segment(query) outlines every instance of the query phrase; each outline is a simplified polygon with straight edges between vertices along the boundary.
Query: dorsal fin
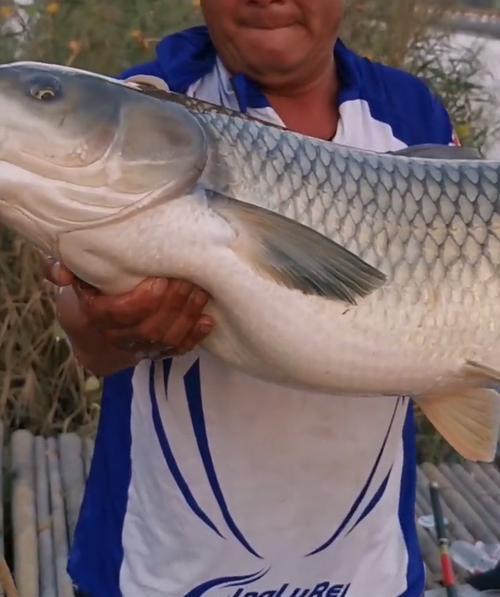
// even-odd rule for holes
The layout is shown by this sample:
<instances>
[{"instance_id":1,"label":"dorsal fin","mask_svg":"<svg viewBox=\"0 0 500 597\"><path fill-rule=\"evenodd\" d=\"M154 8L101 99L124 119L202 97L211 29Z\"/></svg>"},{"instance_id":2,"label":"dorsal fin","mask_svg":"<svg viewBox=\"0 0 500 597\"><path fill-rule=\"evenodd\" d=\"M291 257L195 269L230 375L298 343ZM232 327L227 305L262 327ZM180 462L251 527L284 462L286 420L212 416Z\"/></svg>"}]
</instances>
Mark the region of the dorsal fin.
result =
<instances>
[{"instance_id":1,"label":"dorsal fin","mask_svg":"<svg viewBox=\"0 0 500 597\"><path fill-rule=\"evenodd\" d=\"M407 148L393 152L387 152L391 155L418 158L449 160L480 160L484 158L477 149L470 147L460 147L449 145L425 144L412 146Z\"/></svg>"},{"instance_id":2,"label":"dorsal fin","mask_svg":"<svg viewBox=\"0 0 500 597\"><path fill-rule=\"evenodd\" d=\"M236 111L230 108L195 98L169 90L168 88L155 86L152 82L130 79L131 88L155 98L180 104L192 112L197 113L216 113L247 121L251 121L282 130L286 130L286 128L276 123L270 122L242 112Z\"/></svg>"}]
</instances>

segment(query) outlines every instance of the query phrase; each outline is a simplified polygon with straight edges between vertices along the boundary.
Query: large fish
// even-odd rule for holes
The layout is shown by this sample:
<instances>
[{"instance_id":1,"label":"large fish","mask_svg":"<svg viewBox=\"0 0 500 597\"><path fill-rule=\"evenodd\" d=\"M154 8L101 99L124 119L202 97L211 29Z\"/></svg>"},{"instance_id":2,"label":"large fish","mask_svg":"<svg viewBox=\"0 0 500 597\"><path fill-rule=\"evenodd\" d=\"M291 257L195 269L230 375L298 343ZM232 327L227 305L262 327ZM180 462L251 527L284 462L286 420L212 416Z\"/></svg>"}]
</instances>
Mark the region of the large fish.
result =
<instances>
[{"instance_id":1,"label":"large fish","mask_svg":"<svg viewBox=\"0 0 500 597\"><path fill-rule=\"evenodd\" d=\"M441 434L465 457L475 460L493 459L500 421L499 396L495 390L500 381L500 163L481 160L454 148L417 148L396 154L380 154L344 147L299 135L208 104L163 92L150 92L98 75L53 65L18 63L0 67L0 220L46 252L61 258L80 278L110 294L127 291L148 275L186 278L206 289L213 298L209 307L218 324L204 346L230 364L259 377L287 385L342 395L412 395Z\"/></svg>"}]
</instances>

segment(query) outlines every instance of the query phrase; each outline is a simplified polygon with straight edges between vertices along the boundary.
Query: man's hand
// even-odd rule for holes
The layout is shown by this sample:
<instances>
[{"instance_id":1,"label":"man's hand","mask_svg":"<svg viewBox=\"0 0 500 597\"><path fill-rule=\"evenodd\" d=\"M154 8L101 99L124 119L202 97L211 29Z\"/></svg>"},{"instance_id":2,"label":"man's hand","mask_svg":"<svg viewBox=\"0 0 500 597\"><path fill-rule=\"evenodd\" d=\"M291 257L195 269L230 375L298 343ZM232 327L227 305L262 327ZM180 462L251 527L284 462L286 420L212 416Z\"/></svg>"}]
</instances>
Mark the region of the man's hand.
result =
<instances>
[{"instance_id":1,"label":"man's hand","mask_svg":"<svg viewBox=\"0 0 500 597\"><path fill-rule=\"evenodd\" d=\"M74 286L82 308L91 325L98 329L110 343L118 349L133 353L144 358L162 356L163 353L172 354L182 354L190 351L196 346L209 334L213 327L213 319L201 313L209 300L207 293L188 282L177 280L159 279L152 278L144 281L131 291L119 296L108 296L98 293L95 289L77 281Z\"/></svg>"},{"instance_id":2,"label":"man's hand","mask_svg":"<svg viewBox=\"0 0 500 597\"><path fill-rule=\"evenodd\" d=\"M82 365L98 375L106 375L135 364L143 358L158 358L186 353L193 349L212 331L214 324L213 319L202 313L209 299L207 293L187 281L154 278L145 280L130 292L117 296L107 296L77 279L71 272L60 263L49 260L46 264L46 278L61 288L56 301L59 321L71 340L76 355Z\"/></svg>"}]
</instances>

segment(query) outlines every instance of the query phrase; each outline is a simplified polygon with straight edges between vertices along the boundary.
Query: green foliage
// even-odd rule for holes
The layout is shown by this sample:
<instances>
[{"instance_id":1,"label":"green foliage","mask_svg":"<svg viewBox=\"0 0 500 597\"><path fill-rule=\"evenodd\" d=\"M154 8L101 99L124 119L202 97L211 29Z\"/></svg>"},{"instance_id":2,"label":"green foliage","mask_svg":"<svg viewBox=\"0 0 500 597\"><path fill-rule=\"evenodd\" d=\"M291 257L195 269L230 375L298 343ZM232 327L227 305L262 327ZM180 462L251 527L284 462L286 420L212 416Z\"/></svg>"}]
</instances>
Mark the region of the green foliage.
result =
<instances>
[{"instance_id":1,"label":"green foliage","mask_svg":"<svg viewBox=\"0 0 500 597\"><path fill-rule=\"evenodd\" d=\"M493 99L485 88L475 82L475 74L481 70L481 64L477 52L473 49L468 49L458 53L452 46L447 36L438 40L428 39L415 45L414 50L408 57L405 66L426 81L441 99L449 112L458 134L463 144L483 148L485 144L489 128L486 116L486 111L491 104Z\"/></svg>"},{"instance_id":2,"label":"green foliage","mask_svg":"<svg viewBox=\"0 0 500 597\"><path fill-rule=\"evenodd\" d=\"M457 0L460 7L465 9L484 10L500 10L500 0Z\"/></svg>"},{"instance_id":3,"label":"green foliage","mask_svg":"<svg viewBox=\"0 0 500 597\"><path fill-rule=\"evenodd\" d=\"M457 47L446 24L446 10L456 7L456 0L418 0L348 0L343 35L358 52L372 59L397 67L403 68L424 80L442 101L449 112L462 144L486 150L487 140L497 134L499 122L498 117L493 115L491 107L496 104L496 99L485 86L491 73L485 72L480 59L481 46Z\"/></svg>"},{"instance_id":4,"label":"green foliage","mask_svg":"<svg viewBox=\"0 0 500 597\"><path fill-rule=\"evenodd\" d=\"M199 21L199 14L190 0L83 0L69 0L51 1L35 0L34 5L15 10L10 19L10 26L15 31L6 36L0 46L0 61L19 59L39 60L71 65L115 76L132 65L151 59L157 42L168 33L190 26Z\"/></svg>"}]
</instances>

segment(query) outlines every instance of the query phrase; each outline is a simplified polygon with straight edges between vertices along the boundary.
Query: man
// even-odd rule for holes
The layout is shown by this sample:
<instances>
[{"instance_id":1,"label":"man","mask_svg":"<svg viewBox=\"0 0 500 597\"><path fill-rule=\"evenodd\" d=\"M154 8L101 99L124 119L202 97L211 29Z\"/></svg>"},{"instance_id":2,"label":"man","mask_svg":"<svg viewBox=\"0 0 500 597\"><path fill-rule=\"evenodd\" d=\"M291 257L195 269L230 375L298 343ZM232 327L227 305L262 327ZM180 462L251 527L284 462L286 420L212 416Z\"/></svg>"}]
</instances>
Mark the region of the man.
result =
<instances>
[{"instance_id":1,"label":"man","mask_svg":"<svg viewBox=\"0 0 500 597\"><path fill-rule=\"evenodd\" d=\"M81 362L97 374L113 374L107 381L93 463L70 560L69 571L78 587L91 597L171 597L212 595L216 597L421 597L425 578L414 523L415 475L415 444L413 414L407 398L360 399L322 395L287 389L251 378L230 368L197 346L217 324L202 313L208 295L184 281L148 280L124 297L106 297L77 283L61 265L55 266L50 277L63 288L58 301L60 316ZM336 38L342 11L342 0L201 0L207 26L169 36L158 47L156 60L123 75L243 111L310 136L376 151L396 150L422 143L451 144L454 132L445 110L423 84L407 74L372 63L352 53Z\"/></svg>"}]
</instances>

